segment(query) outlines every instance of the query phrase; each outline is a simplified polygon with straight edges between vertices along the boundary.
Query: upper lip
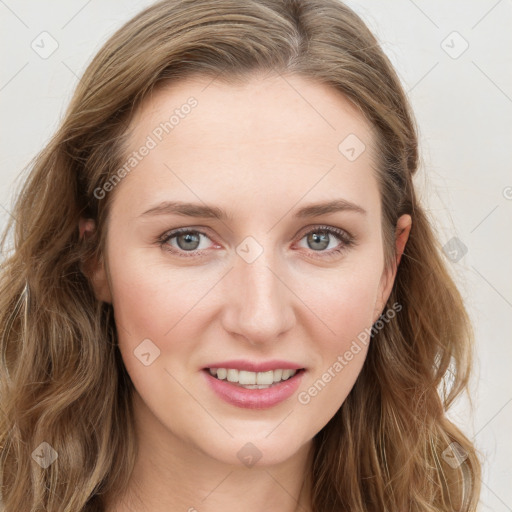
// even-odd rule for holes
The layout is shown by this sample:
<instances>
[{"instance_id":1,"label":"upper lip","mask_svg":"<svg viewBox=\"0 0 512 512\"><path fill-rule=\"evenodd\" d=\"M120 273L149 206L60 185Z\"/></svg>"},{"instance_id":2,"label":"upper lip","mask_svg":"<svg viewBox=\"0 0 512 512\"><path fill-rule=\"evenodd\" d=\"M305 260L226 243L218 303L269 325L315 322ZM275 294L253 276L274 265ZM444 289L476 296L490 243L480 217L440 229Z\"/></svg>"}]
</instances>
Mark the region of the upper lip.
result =
<instances>
[{"instance_id":1,"label":"upper lip","mask_svg":"<svg viewBox=\"0 0 512 512\"><path fill-rule=\"evenodd\" d=\"M233 360L217 362L207 365L202 369L213 368L223 368L230 369L228 368L256 372L264 372L279 369L293 369L297 370L305 368L299 364L282 360L274 360L258 362L254 362L240 359L241 360Z\"/></svg>"}]
</instances>

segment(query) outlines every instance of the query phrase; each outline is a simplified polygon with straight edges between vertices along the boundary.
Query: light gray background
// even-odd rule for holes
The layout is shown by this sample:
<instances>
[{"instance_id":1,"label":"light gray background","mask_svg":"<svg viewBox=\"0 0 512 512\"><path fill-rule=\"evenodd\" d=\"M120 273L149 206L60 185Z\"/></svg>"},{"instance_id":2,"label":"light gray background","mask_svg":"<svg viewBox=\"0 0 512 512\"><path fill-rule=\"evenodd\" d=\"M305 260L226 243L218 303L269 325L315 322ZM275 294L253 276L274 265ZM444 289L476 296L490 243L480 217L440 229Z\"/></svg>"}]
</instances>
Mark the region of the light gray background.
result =
<instances>
[{"instance_id":1,"label":"light gray background","mask_svg":"<svg viewBox=\"0 0 512 512\"><path fill-rule=\"evenodd\" d=\"M512 45L512 0L443 1L439 0L360 0L348 2L365 20L377 36L397 69L411 100L418 121L422 151L422 167L417 180L422 199L438 229L443 245L456 236L467 248L467 253L456 262L448 260L463 294L475 324L478 364L472 385L474 408L472 412L466 399L458 403L450 416L470 435L485 458L481 510L497 512L512 511L512 435L511 337L512 299L511 263L512 259L512 175L511 168L512 70L510 52ZM50 3L33 0L0 0L0 119L0 226L5 225L14 192L14 180L49 139L57 126L79 78L92 57L115 29L152 1L145 0L55 0ZM46 59L31 48L32 41L49 51L51 40L40 41L45 30L59 43L56 51Z\"/></svg>"}]
</instances>

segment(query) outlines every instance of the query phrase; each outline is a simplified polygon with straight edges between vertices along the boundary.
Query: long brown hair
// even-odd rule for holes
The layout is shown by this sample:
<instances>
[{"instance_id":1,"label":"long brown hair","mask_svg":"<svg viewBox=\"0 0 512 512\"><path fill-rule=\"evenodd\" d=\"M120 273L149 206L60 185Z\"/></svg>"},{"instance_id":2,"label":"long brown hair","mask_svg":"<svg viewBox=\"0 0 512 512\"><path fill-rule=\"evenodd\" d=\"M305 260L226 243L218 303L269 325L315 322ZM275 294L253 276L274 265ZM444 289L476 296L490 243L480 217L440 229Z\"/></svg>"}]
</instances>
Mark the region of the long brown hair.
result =
<instances>
[{"instance_id":1,"label":"long brown hair","mask_svg":"<svg viewBox=\"0 0 512 512\"><path fill-rule=\"evenodd\" d=\"M1 244L5 254L0 282L1 392L0 445L1 494L6 512L45 510L49 512L103 511L102 493L115 493L126 487L137 453L131 401L133 386L120 357L111 305L97 300L83 266L103 252L111 194L99 199L96 194L120 169L128 123L143 99L155 88L195 73L226 81L245 80L253 70L296 74L334 87L353 103L373 126L379 159L377 171L382 201L382 225L387 266L393 263L396 220L404 213L412 215L412 228L388 304L401 304L401 312L373 335L364 367L347 399L326 426L315 437L312 469L312 509L317 512L391 512L476 511L480 485L480 465L471 442L446 416L446 410L467 386L471 366L472 332L463 301L449 273L431 224L415 195L413 178L418 166L418 142L414 119L400 81L374 36L354 12L337 0L165 0L148 8L129 21L110 38L85 71L57 133L35 160L16 202ZM97 228L93 236L82 241L77 228L80 217L95 219ZM7 248L8 233L12 233L14 246ZM37 465L37 457L54 463Z\"/></svg>"}]
</instances>

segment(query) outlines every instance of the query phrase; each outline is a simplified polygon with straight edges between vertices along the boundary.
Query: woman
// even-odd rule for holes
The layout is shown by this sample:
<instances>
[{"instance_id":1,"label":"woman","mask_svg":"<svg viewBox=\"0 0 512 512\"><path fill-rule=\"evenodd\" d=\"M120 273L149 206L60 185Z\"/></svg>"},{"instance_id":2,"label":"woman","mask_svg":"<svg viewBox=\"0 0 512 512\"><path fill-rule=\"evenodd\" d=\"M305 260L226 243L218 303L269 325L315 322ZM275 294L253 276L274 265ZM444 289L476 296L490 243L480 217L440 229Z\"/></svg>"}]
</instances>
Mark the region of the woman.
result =
<instances>
[{"instance_id":1,"label":"woman","mask_svg":"<svg viewBox=\"0 0 512 512\"><path fill-rule=\"evenodd\" d=\"M85 71L58 132L39 156L13 211L12 227L16 246L6 259L1 279L2 409L0 433L3 510L89 511L260 510L335 512L476 510L481 469L472 444L444 413L467 385L471 364L471 328L460 296L446 269L437 240L414 191L413 177L418 165L418 142L412 113L395 71L361 18L337 0L286 1L166 0L143 11L112 36Z\"/></svg>"}]
</instances>

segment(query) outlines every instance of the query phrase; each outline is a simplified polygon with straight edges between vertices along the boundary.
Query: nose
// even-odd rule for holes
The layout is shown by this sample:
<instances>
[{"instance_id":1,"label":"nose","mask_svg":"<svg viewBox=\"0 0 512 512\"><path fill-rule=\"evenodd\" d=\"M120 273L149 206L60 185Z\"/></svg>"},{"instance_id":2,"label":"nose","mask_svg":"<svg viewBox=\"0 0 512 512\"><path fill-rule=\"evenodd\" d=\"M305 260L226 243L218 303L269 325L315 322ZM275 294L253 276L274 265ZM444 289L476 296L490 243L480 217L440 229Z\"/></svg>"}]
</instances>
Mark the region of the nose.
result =
<instances>
[{"instance_id":1,"label":"nose","mask_svg":"<svg viewBox=\"0 0 512 512\"><path fill-rule=\"evenodd\" d=\"M267 345L275 343L279 337L291 329L295 322L294 305L294 295L286 285L286 280L282 270L277 268L273 259L266 256L264 252L256 261L249 263L240 258L236 262L234 267L224 281L223 295L224 299L223 326L226 331L241 336L252 345Z\"/></svg>"}]
</instances>

